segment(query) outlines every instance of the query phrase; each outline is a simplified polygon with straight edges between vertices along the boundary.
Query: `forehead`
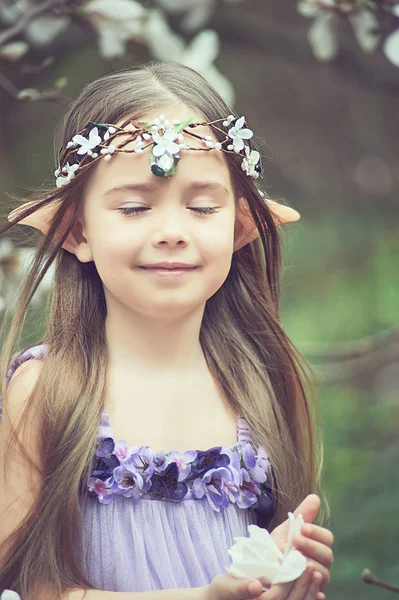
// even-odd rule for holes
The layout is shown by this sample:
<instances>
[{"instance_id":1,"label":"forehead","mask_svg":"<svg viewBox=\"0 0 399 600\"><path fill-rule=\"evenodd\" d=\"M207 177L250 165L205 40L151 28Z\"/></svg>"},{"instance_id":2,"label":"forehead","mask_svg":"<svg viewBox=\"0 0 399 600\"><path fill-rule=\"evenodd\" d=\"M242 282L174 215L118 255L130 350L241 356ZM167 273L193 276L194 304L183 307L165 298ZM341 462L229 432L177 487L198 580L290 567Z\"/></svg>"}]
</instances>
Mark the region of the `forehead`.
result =
<instances>
[{"instance_id":1,"label":"forehead","mask_svg":"<svg viewBox=\"0 0 399 600\"><path fill-rule=\"evenodd\" d=\"M89 183L88 189L110 187L110 179L113 183L120 183L149 182L155 186L186 185L192 181L211 180L222 184L232 190L232 185L226 157L222 151L204 149L205 145L201 140L183 133L184 137L184 143L190 146L190 150L179 150L180 159L174 174L168 177L158 177L151 172L151 146L145 149L143 153L127 152L120 152L114 153L110 161L99 160ZM205 122L204 117L195 113L195 111L184 106L177 109L166 109L144 115L135 122L142 121L151 122L162 113L172 126L172 120L184 121L189 118L193 118L194 122ZM201 137L210 136L216 141L214 133L210 127L204 126L192 127L192 132ZM130 142L124 148L131 151L134 147L134 142ZM121 126L129 117L122 119L114 124ZM126 139L122 136L118 136L116 146ZM132 128L127 126L126 131Z\"/></svg>"}]
</instances>

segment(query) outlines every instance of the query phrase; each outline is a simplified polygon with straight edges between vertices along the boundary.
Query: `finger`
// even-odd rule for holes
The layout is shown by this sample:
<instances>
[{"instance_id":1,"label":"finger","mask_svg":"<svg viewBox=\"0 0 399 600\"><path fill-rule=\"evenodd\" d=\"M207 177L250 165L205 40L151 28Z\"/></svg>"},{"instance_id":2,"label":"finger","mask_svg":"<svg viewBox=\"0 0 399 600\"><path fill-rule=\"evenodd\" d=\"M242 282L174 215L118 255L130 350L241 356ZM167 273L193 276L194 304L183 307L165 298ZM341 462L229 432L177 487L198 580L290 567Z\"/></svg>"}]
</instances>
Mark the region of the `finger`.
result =
<instances>
[{"instance_id":1,"label":"finger","mask_svg":"<svg viewBox=\"0 0 399 600\"><path fill-rule=\"evenodd\" d=\"M331 531L327 529L317 525L309 523L305 523L302 527L300 531L301 534L307 537L309 537L326 545L332 548L334 541L334 536Z\"/></svg>"},{"instance_id":2,"label":"finger","mask_svg":"<svg viewBox=\"0 0 399 600\"><path fill-rule=\"evenodd\" d=\"M237 578L232 576L232 581L231 592L229 589L226 599L237 600L255 600L262 593L263 587L260 581L256 579L246 578Z\"/></svg>"},{"instance_id":3,"label":"finger","mask_svg":"<svg viewBox=\"0 0 399 600\"><path fill-rule=\"evenodd\" d=\"M307 567L306 571L295 581L295 583L287 600L304 600L314 575L314 571L313 567Z\"/></svg>"},{"instance_id":4,"label":"finger","mask_svg":"<svg viewBox=\"0 0 399 600\"><path fill-rule=\"evenodd\" d=\"M319 542L313 541L315 540L296 536L293 541L294 547L307 557L319 563L325 567L328 571L331 569L334 558L331 548Z\"/></svg>"},{"instance_id":5,"label":"finger","mask_svg":"<svg viewBox=\"0 0 399 600\"><path fill-rule=\"evenodd\" d=\"M316 598L319 592L320 588L320 584L322 579L320 574L318 573L314 573L312 580L310 583L306 594L302 600L316 600Z\"/></svg>"},{"instance_id":6,"label":"finger","mask_svg":"<svg viewBox=\"0 0 399 600\"><path fill-rule=\"evenodd\" d=\"M279 584L275 584L262 596L262 600L302 600L310 582L314 570L314 566L307 566L304 572L295 581ZM300 594L296 596L295 593L300 589Z\"/></svg>"}]
</instances>

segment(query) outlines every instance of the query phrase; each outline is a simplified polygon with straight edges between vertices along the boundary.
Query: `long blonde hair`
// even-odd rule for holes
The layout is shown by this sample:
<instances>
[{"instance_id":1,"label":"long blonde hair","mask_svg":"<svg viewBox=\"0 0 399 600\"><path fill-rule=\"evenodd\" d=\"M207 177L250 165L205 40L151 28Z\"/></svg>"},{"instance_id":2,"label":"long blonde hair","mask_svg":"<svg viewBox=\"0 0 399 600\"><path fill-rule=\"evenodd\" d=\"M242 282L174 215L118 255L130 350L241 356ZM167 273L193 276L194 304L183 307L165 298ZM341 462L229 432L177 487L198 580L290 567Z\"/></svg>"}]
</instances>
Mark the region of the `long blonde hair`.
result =
<instances>
[{"instance_id":1,"label":"long blonde hair","mask_svg":"<svg viewBox=\"0 0 399 600\"><path fill-rule=\"evenodd\" d=\"M39 434L41 465L37 465L24 453L33 468L40 471L42 485L34 506L0 552L0 589L13 589L25 597L32 588L51 586L55 596L77 587L92 588L80 568L75 552L75 543L82 535L82 491L91 471L99 422L104 405L107 350L104 332L106 309L102 283L93 263L83 264L61 247L79 213L87 177L74 178L69 185L35 197L39 207L57 199L60 205L50 230L37 249L35 259L24 286L3 353L3 380L12 353L16 348L31 298L49 266L55 261L55 279L45 338L48 350L36 387L28 402L23 420L39 405L43 418ZM321 496L322 507L316 520L320 523L329 515L328 501L320 488L323 454L319 409L305 367L310 368L280 326L279 312L281 257L280 236L269 209L257 191L254 182L244 174L235 156L229 157L228 164L236 195L246 197L261 238L234 253L230 272L222 287L206 303L199 339L210 369L236 413L244 417L252 430L254 441L267 449L273 468L272 490L277 500L277 508L269 529L281 523L310 492ZM184 104L209 121L227 116L232 110L198 73L175 63L151 63L146 65L106 76L87 85L68 111L61 127L59 145L63 146L90 121L114 123L127 116L137 119L169 104ZM67 226L61 239L57 234L62 219ZM29 208L21 218L37 209Z\"/></svg>"}]
</instances>

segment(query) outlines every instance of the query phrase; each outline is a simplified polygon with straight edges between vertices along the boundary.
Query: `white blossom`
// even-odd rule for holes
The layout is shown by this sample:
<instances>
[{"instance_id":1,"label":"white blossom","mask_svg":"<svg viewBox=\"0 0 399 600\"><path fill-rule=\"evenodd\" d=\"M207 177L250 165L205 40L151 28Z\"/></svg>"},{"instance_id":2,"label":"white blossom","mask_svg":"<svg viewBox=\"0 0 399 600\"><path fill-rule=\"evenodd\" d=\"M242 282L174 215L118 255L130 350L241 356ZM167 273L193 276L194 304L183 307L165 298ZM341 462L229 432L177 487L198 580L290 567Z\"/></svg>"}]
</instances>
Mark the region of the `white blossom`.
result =
<instances>
[{"instance_id":1,"label":"white blossom","mask_svg":"<svg viewBox=\"0 0 399 600\"><path fill-rule=\"evenodd\" d=\"M399 67L399 29L397 29L387 37L384 43L383 50L387 59L397 67ZM399 17L399 10L398 15Z\"/></svg>"},{"instance_id":2,"label":"white blossom","mask_svg":"<svg viewBox=\"0 0 399 600\"><path fill-rule=\"evenodd\" d=\"M99 134L97 127L93 127L90 132L88 138L86 138L80 134L76 135L72 138L72 142L73 142L80 147L76 154L82 155L85 154L91 154L93 149L100 144L101 144L102 140Z\"/></svg>"},{"instance_id":3,"label":"white blossom","mask_svg":"<svg viewBox=\"0 0 399 600\"><path fill-rule=\"evenodd\" d=\"M254 150L251 151L249 147L245 145L245 152L246 156L243 160L241 166L242 170L246 171L246 174L254 178L258 178L259 174L255 167L258 165L260 159L260 155L258 151Z\"/></svg>"},{"instance_id":4,"label":"white blossom","mask_svg":"<svg viewBox=\"0 0 399 600\"><path fill-rule=\"evenodd\" d=\"M135 141L135 145L134 152L137 153L142 153L144 144L142 137L140 135L136 137Z\"/></svg>"},{"instance_id":5,"label":"white blossom","mask_svg":"<svg viewBox=\"0 0 399 600\"><path fill-rule=\"evenodd\" d=\"M227 572L239 577L254 578L262 578L272 585L296 580L306 570L306 557L292 545L293 538L299 534L304 522L303 516L300 514L296 517L288 511L289 523L288 543L283 554L279 549L268 531L253 524L248 526L249 537L234 537L235 543L228 551L232 561Z\"/></svg>"},{"instance_id":6,"label":"white blossom","mask_svg":"<svg viewBox=\"0 0 399 600\"><path fill-rule=\"evenodd\" d=\"M8 44L0 48L0 58L12 62L17 61L24 56L29 49L28 45L25 41L19 40L21 41L15 41Z\"/></svg>"},{"instance_id":7,"label":"white blossom","mask_svg":"<svg viewBox=\"0 0 399 600\"><path fill-rule=\"evenodd\" d=\"M71 22L71 18L68 16L63 16L41 15L32 20L27 26L25 34L27 39L32 45L40 47L45 46L49 44L68 28Z\"/></svg>"},{"instance_id":8,"label":"white blossom","mask_svg":"<svg viewBox=\"0 0 399 600\"><path fill-rule=\"evenodd\" d=\"M216 32L211 30L203 30L194 37L190 43L186 44L185 39L173 31L169 26L161 10L149 10L144 32L145 39L152 56L157 60L165 60L166 56L169 60L174 61L194 69L202 75L219 93L228 103L234 104L234 90L229 80L219 72L213 63L219 54L219 38Z\"/></svg>"},{"instance_id":9,"label":"white blossom","mask_svg":"<svg viewBox=\"0 0 399 600\"><path fill-rule=\"evenodd\" d=\"M165 130L170 128L170 125L169 120L167 120L164 114L161 114L161 115L153 120L152 123L151 129L152 133L158 133L159 129Z\"/></svg>"},{"instance_id":10,"label":"white blossom","mask_svg":"<svg viewBox=\"0 0 399 600\"><path fill-rule=\"evenodd\" d=\"M303 16L315 19L308 32L308 39L314 55L319 61L330 62L336 58L339 52L339 45L337 32L341 16L346 16L351 24L356 39L363 52L372 53L377 49L380 38L380 34L376 32L378 21L373 11L360 3L356 6L348 4L341 4L334 0L301 0L297 5L297 9Z\"/></svg>"},{"instance_id":11,"label":"white blossom","mask_svg":"<svg viewBox=\"0 0 399 600\"><path fill-rule=\"evenodd\" d=\"M126 44L129 40L142 38L143 19L147 11L140 3L134 0L90 0L82 7L82 13L96 30L98 34L99 48L101 56L108 59L123 56L126 50Z\"/></svg>"},{"instance_id":12,"label":"white blossom","mask_svg":"<svg viewBox=\"0 0 399 600\"><path fill-rule=\"evenodd\" d=\"M165 152L171 155L179 153L180 147L174 140L176 140L178 134L175 130L170 128L165 131L163 135L157 133L153 134L153 139L155 143L154 147L152 152L155 157L161 157Z\"/></svg>"},{"instance_id":13,"label":"white blossom","mask_svg":"<svg viewBox=\"0 0 399 600\"><path fill-rule=\"evenodd\" d=\"M70 165L67 163L61 170L61 175L56 176L56 187L59 188L69 183L75 176L75 171L79 168L79 164ZM58 169L55 173L60 173Z\"/></svg>"},{"instance_id":14,"label":"white blossom","mask_svg":"<svg viewBox=\"0 0 399 600\"><path fill-rule=\"evenodd\" d=\"M245 121L245 117L243 116L237 120L235 124L232 128L228 130L227 134L233 141L233 148L235 152L240 152L244 147L244 139L249 139L253 137L253 132L249 129L243 128Z\"/></svg>"}]
</instances>

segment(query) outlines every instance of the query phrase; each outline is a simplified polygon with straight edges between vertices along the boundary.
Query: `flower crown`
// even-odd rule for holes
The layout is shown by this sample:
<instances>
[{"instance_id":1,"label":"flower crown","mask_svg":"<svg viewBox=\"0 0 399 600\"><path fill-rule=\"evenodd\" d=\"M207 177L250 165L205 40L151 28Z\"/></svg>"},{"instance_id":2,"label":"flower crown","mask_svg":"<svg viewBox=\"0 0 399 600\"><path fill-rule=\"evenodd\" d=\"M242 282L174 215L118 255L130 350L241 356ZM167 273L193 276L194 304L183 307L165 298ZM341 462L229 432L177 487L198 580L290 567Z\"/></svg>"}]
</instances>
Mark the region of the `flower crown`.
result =
<instances>
[{"instance_id":1,"label":"flower crown","mask_svg":"<svg viewBox=\"0 0 399 600\"><path fill-rule=\"evenodd\" d=\"M213 150L240 155L242 159L241 167L251 178L258 178L261 173L260 154L244 141L253 138L253 132L247 128L244 115L240 118L230 115L225 119L220 119L210 122L194 122L192 118L181 122L167 120L163 114L151 121L135 123L129 118L120 127L112 124L89 122L60 152L60 165L54 173L57 187L61 187L69 183L74 178L77 171L102 158L108 162L115 153L141 153L147 148L151 146L150 160L152 173L159 177L170 176L175 173L180 157L180 150L208 151ZM222 141L214 141L210 135L201 136L191 131L198 126L206 126L226 136ZM204 147L191 147L186 144L184 134L200 140ZM123 141L116 145L117 137L123 134ZM125 148L133 142L133 147Z\"/></svg>"}]
</instances>

